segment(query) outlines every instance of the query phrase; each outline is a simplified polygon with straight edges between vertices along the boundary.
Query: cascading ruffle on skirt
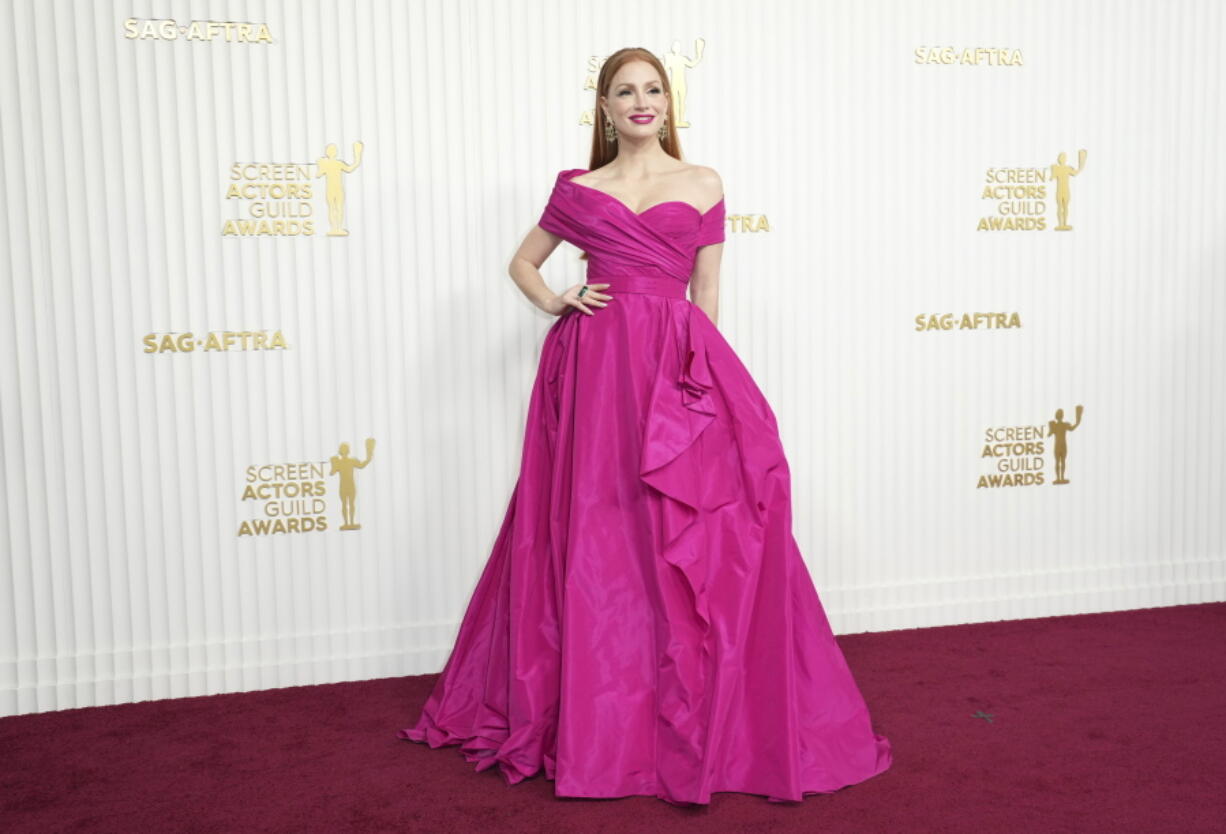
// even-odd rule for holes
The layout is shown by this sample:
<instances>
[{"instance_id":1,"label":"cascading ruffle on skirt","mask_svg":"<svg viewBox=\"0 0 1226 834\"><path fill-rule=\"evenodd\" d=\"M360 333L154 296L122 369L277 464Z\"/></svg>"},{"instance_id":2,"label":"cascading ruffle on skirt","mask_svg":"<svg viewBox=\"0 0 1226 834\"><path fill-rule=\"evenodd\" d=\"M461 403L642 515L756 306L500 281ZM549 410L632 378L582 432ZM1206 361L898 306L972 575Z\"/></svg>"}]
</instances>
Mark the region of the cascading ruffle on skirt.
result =
<instances>
[{"instance_id":1,"label":"cascading ruffle on skirt","mask_svg":"<svg viewBox=\"0 0 1226 834\"><path fill-rule=\"evenodd\" d=\"M773 413L734 352L700 308L687 301L623 294L615 304L637 306L656 327L661 349L649 380L635 382L643 409L637 474L658 506L657 557L679 576L687 595L660 594L653 681L656 726L641 741L654 765L650 774L629 766L627 774L567 775L569 751L600 743L599 728L586 728L593 737L559 746L559 721L569 697L593 698L592 692L572 693L566 664L599 661L566 653L566 616L568 564L572 551L570 517L574 491L557 488L575 473L577 369L600 364L583 328L617 326L612 308L596 313L599 323L574 311L558 321L546 336L528 415L521 474L490 557L469 605L451 656L414 727L399 732L400 737L437 747L454 743L479 772L497 765L510 785L543 771L564 796L652 795L673 803L707 803L713 791L755 792L775 801L798 801L807 793L830 792L887 770L892 760L889 742L871 731L869 716L831 631L792 535L789 475Z\"/></svg>"}]
</instances>

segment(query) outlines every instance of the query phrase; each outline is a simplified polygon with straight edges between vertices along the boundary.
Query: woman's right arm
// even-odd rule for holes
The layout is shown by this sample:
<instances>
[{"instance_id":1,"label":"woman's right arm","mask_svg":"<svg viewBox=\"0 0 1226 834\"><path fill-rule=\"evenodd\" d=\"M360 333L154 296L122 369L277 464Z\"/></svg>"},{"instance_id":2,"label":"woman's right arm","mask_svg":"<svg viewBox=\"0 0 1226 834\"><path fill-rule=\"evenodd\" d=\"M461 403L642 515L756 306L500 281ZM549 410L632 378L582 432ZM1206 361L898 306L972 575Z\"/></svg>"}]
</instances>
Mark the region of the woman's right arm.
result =
<instances>
[{"instance_id":1,"label":"woman's right arm","mask_svg":"<svg viewBox=\"0 0 1226 834\"><path fill-rule=\"evenodd\" d=\"M545 282L539 270L541 266L564 239L543 229L538 224L530 231L511 260L508 270L510 276L524 295L538 308L554 316L562 315L572 306L592 315L584 301L604 308L609 297L596 290L609 284L592 284L581 300L576 295L583 284L576 284L560 294L554 293Z\"/></svg>"}]
</instances>

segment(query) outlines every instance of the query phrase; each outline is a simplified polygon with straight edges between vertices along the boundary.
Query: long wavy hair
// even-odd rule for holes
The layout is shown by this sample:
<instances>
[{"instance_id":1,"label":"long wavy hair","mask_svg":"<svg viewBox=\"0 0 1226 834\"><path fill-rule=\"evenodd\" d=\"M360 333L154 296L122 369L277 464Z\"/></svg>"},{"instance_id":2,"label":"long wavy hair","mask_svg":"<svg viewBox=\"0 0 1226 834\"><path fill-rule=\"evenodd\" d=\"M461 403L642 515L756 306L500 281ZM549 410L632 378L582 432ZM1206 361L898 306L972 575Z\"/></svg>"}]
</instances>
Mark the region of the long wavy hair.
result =
<instances>
[{"instance_id":1,"label":"long wavy hair","mask_svg":"<svg viewBox=\"0 0 1226 834\"><path fill-rule=\"evenodd\" d=\"M595 94L594 113L595 117L591 142L589 170L600 168L617 157L617 141L610 142L605 139L606 117L599 101L600 95L609 96L611 81L622 66L631 61L642 60L654 67L660 79L667 102L667 119L665 135L660 141L665 152L679 160L683 159L673 111L674 103L672 91L668 75L659 59L649 50L638 47L626 47L615 52L605 60L598 75ZM587 260L586 251L579 258Z\"/></svg>"}]
</instances>

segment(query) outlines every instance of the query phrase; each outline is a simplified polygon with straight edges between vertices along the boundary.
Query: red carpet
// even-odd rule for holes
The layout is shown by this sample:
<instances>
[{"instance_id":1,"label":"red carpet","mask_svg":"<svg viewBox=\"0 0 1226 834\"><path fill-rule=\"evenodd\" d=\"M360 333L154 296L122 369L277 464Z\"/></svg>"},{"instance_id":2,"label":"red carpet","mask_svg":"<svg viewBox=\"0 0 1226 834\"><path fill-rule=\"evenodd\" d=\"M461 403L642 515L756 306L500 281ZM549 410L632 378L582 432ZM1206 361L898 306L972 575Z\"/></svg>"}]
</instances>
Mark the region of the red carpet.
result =
<instances>
[{"instance_id":1,"label":"red carpet","mask_svg":"<svg viewBox=\"0 0 1226 834\"><path fill-rule=\"evenodd\" d=\"M395 738L395 731L412 723L433 677L379 680L62 711L0 719L0 830L13 831L483 831L638 831L975 832L1226 831L1226 603L844 636L840 641L877 725L893 744L893 769L867 782L793 805L777 805L755 796L721 792L706 808L678 808L652 798L593 800L555 798L543 774L512 788L493 770L477 774L453 747L434 750Z\"/></svg>"}]
</instances>

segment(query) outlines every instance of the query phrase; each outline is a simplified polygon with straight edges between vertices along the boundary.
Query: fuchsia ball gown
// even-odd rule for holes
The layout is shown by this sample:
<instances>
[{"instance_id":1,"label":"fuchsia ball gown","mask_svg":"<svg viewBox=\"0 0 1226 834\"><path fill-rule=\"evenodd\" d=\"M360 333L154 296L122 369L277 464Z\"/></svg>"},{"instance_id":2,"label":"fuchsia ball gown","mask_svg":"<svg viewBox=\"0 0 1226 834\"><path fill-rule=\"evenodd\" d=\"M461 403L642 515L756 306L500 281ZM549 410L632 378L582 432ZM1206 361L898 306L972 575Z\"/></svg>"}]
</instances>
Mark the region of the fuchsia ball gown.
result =
<instances>
[{"instance_id":1,"label":"fuchsia ball gown","mask_svg":"<svg viewBox=\"0 0 1226 834\"><path fill-rule=\"evenodd\" d=\"M792 533L790 477L773 412L743 364L709 318L685 296L698 247L724 241L724 200L705 212L681 201L662 202L637 214L610 194L572 181L584 169L561 170L538 225L589 253L587 282L609 282L613 300L590 316L573 309L556 320L544 340L527 416L520 474L489 558L467 608L453 651L415 725L398 736L433 746L456 745L480 771L497 765L510 785L543 771L561 797L653 796L675 803L709 803L712 792L737 791L784 801L857 783L887 770L892 760L889 740L873 732L868 710L836 641Z\"/></svg>"}]
</instances>

